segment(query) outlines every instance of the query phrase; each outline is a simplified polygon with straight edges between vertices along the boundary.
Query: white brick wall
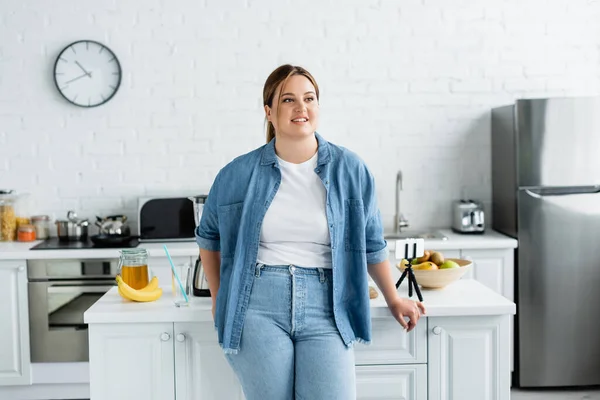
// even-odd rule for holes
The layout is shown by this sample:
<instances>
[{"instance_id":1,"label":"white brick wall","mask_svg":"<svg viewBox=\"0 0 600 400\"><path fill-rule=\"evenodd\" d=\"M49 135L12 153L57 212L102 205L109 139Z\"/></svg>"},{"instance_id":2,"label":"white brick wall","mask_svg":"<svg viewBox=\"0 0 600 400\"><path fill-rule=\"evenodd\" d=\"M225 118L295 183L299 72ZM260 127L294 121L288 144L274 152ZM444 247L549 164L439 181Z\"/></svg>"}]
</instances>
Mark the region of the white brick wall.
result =
<instances>
[{"instance_id":1,"label":"white brick wall","mask_svg":"<svg viewBox=\"0 0 600 400\"><path fill-rule=\"evenodd\" d=\"M600 94L600 9L598 0L490 0L367 0L337 1L209 0L195 1L131 0L100 2L69 0L57 2L24 0L0 2L0 187L31 193L30 212L62 217L71 207L86 217L124 211L134 220L137 196L207 191L216 172L233 157L265 143L261 102L262 84L271 70L285 61L305 66L315 75L322 89L322 135L357 152L367 161L377 180L380 204L386 226L391 227L394 210L394 186L397 169L404 171L403 211L413 227L448 226L450 201L464 195L490 202L490 108L524 97ZM65 102L53 87L52 65L62 47L80 38L103 41L118 55L125 73L120 91L108 104L94 109L79 109Z\"/></svg>"}]
</instances>

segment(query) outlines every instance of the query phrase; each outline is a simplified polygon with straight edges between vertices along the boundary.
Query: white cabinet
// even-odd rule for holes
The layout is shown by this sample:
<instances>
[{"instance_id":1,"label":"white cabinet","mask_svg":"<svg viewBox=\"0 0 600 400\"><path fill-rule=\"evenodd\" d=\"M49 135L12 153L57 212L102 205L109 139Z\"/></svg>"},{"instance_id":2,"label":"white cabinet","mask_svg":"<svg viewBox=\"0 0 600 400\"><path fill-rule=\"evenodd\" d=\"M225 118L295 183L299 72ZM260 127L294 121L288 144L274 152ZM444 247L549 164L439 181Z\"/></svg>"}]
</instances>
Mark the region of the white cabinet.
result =
<instances>
[{"instance_id":1,"label":"white cabinet","mask_svg":"<svg viewBox=\"0 0 600 400\"><path fill-rule=\"evenodd\" d=\"M406 333L400 324L393 318L372 318L372 344L366 345L358 343L354 346L355 350L355 365L380 365L403 364L418 364L427 362L427 332L426 323L419 323L413 331Z\"/></svg>"},{"instance_id":2,"label":"white cabinet","mask_svg":"<svg viewBox=\"0 0 600 400\"><path fill-rule=\"evenodd\" d=\"M509 315L488 317L436 317L428 319L429 334L428 379L429 400L449 400L453 399L470 400L505 400L510 398L509 342Z\"/></svg>"},{"instance_id":3,"label":"white cabinet","mask_svg":"<svg viewBox=\"0 0 600 400\"><path fill-rule=\"evenodd\" d=\"M468 275L493 290L507 298L513 301L514 295L514 249L490 249L478 250L462 249L460 258L472 260L474 266Z\"/></svg>"},{"instance_id":4,"label":"white cabinet","mask_svg":"<svg viewBox=\"0 0 600 400\"><path fill-rule=\"evenodd\" d=\"M243 392L237 378L228 364L218 343L217 335L212 323L175 323L175 377L177 400L210 400L217 399L244 400Z\"/></svg>"},{"instance_id":5,"label":"white cabinet","mask_svg":"<svg viewBox=\"0 0 600 400\"><path fill-rule=\"evenodd\" d=\"M2 318L0 325L0 386L19 385L31 385L29 326L28 307L26 261L0 261L0 314Z\"/></svg>"},{"instance_id":6,"label":"white cabinet","mask_svg":"<svg viewBox=\"0 0 600 400\"><path fill-rule=\"evenodd\" d=\"M420 364L418 365L390 365L356 366L356 391L358 400L427 400L427 364Z\"/></svg>"},{"instance_id":7,"label":"white cabinet","mask_svg":"<svg viewBox=\"0 0 600 400\"><path fill-rule=\"evenodd\" d=\"M90 361L90 388L91 400L175 400L175 392L173 375L174 365L173 323L159 323L143 324L91 324L89 331L90 345L89 351Z\"/></svg>"}]
</instances>

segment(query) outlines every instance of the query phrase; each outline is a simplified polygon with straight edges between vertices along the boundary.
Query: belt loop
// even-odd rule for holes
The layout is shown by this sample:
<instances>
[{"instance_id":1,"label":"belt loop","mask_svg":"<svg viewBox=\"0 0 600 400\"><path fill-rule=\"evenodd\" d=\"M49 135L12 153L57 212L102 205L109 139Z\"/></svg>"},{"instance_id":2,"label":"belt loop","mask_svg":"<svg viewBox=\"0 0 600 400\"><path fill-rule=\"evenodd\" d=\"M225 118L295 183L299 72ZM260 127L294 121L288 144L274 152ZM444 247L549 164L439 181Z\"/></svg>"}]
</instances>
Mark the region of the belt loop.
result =
<instances>
[{"instance_id":1,"label":"belt loop","mask_svg":"<svg viewBox=\"0 0 600 400\"><path fill-rule=\"evenodd\" d=\"M319 272L320 283L324 283L325 281L325 276L324 269L322 268L317 268Z\"/></svg>"},{"instance_id":2,"label":"belt loop","mask_svg":"<svg viewBox=\"0 0 600 400\"><path fill-rule=\"evenodd\" d=\"M257 263L255 269L255 277L259 278L261 274L261 270L264 265L265 264L259 263Z\"/></svg>"}]
</instances>

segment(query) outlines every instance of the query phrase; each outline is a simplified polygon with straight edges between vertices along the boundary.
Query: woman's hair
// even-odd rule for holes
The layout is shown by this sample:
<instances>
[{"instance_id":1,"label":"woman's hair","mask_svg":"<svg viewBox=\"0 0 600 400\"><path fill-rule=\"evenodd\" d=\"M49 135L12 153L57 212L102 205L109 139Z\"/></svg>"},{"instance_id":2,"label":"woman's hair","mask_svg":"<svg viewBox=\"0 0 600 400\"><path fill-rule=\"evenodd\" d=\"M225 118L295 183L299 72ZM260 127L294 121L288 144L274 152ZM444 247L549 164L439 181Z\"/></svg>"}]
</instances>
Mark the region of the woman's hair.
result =
<instances>
[{"instance_id":1,"label":"woman's hair","mask_svg":"<svg viewBox=\"0 0 600 400\"><path fill-rule=\"evenodd\" d=\"M273 106L273 100L276 91L279 85L283 88L290 77L296 75L301 75L306 77L312 84L315 88L317 102L319 98L319 89L315 79L307 70L299 66L293 66L288 63L277 68L270 74L265 83L263 90L263 105L267 105L272 108ZM270 121L266 120L267 124L267 135L266 140L268 144L275 136L275 129L273 125ZM277 100L278 105L281 95L281 91ZM279 106L277 110L279 113Z\"/></svg>"}]
</instances>

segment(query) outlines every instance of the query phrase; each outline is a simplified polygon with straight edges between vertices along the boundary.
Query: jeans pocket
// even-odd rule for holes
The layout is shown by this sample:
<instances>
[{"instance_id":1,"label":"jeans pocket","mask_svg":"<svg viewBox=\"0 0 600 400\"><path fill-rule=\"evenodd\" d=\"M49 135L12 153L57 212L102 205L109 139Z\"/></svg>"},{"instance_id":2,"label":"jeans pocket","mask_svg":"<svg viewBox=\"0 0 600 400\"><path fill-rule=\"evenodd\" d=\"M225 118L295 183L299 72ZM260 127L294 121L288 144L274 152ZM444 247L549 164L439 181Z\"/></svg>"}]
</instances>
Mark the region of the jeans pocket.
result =
<instances>
[{"instance_id":1,"label":"jeans pocket","mask_svg":"<svg viewBox=\"0 0 600 400\"><path fill-rule=\"evenodd\" d=\"M364 206L361 199L346 199L345 216L345 247L346 251L351 251L362 252L366 251L365 220Z\"/></svg>"}]
</instances>

